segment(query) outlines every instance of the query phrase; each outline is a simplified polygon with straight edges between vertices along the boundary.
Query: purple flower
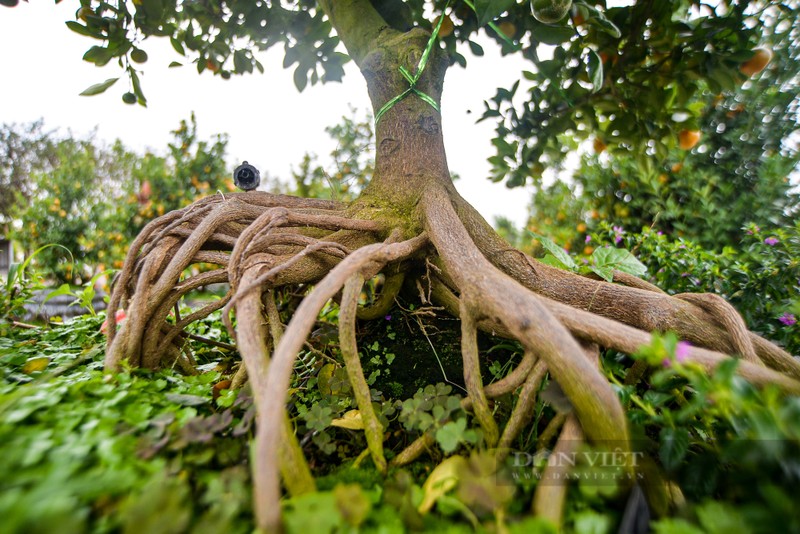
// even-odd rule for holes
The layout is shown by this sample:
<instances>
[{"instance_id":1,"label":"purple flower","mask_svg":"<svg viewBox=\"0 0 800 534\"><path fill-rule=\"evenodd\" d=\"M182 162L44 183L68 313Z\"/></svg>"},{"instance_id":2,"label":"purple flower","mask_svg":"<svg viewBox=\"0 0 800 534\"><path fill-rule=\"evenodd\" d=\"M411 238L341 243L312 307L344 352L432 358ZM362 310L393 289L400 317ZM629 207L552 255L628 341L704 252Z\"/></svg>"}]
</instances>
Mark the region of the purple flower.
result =
<instances>
[{"instance_id":1,"label":"purple flower","mask_svg":"<svg viewBox=\"0 0 800 534\"><path fill-rule=\"evenodd\" d=\"M795 316L791 313L785 312L782 316L777 319L782 323L787 326L791 326L795 324L796 324L797 320Z\"/></svg>"},{"instance_id":2,"label":"purple flower","mask_svg":"<svg viewBox=\"0 0 800 534\"><path fill-rule=\"evenodd\" d=\"M777 238L773 237L769 237L765 239L764 238L764 243L770 246L775 246L779 241Z\"/></svg>"},{"instance_id":3,"label":"purple flower","mask_svg":"<svg viewBox=\"0 0 800 534\"><path fill-rule=\"evenodd\" d=\"M674 356L674 361L680 364L685 362L688 360L691 343L684 341L679 341L676 346ZM672 366L673 362L673 358L667 357L662 360L662 367L668 368Z\"/></svg>"},{"instance_id":4,"label":"purple flower","mask_svg":"<svg viewBox=\"0 0 800 534\"><path fill-rule=\"evenodd\" d=\"M385 320L390 321L392 317L391 315L386 315L385 318Z\"/></svg>"},{"instance_id":5,"label":"purple flower","mask_svg":"<svg viewBox=\"0 0 800 534\"><path fill-rule=\"evenodd\" d=\"M748 235L752 235L756 232L760 232L760 228L756 225L754 225L746 231L747 236Z\"/></svg>"},{"instance_id":6,"label":"purple flower","mask_svg":"<svg viewBox=\"0 0 800 534\"><path fill-rule=\"evenodd\" d=\"M585 243L587 243L588 244L591 240L592 239L590 235L586 235L585 238Z\"/></svg>"},{"instance_id":7,"label":"purple flower","mask_svg":"<svg viewBox=\"0 0 800 534\"><path fill-rule=\"evenodd\" d=\"M675 358L677 362L681 363L685 362L688 358L691 345L689 342L683 341L678 341L675 351Z\"/></svg>"},{"instance_id":8,"label":"purple flower","mask_svg":"<svg viewBox=\"0 0 800 534\"><path fill-rule=\"evenodd\" d=\"M613 226L612 229L614 231L615 235L614 239L615 243L615 244L619 244L622 240L622 236L624 235L624 228L620 226Z\"/></svg>"}]
</instances>

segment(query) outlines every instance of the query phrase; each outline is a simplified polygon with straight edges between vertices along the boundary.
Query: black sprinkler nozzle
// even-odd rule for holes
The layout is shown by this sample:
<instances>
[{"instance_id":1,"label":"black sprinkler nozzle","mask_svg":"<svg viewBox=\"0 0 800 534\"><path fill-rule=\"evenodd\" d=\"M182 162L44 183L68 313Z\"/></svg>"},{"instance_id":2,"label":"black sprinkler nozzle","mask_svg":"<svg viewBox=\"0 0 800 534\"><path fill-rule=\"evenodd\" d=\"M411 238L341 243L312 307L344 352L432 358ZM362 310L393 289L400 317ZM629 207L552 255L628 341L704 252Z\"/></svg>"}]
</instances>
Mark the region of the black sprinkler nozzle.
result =
<instances>
[{"instance_id":1,"label":"black sprinkler nozzle","mask_svg":"<svg viewBox=\"0 0 800 534\"><path fill-rule=\"evenodd\" d=\"M255 189L260 185L260 173L258 169L246 161L245 161L235 169L233 175L235 185L241 189L247 191Z\"/></svg>"}]
</instances>

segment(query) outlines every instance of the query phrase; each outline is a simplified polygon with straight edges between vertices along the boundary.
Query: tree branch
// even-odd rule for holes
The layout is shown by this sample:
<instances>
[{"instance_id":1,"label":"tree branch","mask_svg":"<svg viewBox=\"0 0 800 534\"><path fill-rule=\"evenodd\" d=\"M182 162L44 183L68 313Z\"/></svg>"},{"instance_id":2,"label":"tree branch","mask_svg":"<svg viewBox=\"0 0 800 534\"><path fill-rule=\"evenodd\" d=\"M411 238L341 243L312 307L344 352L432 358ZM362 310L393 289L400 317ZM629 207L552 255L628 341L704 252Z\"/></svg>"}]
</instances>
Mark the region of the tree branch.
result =
<instances>
[{"instance_id":1,"label":"tree branch","mask_svg":"<svg viewBox=\"0 0 800 534\"><path fill-rule=\"evenodd\" d=\"M320 0L319 3L342 41L351 57L360 68L365 58L376 46L376 42L382 33L388 31L400 34L395 30L391 29L387 23L379 14L368 0Z\"/></svg>"}]
</instances>

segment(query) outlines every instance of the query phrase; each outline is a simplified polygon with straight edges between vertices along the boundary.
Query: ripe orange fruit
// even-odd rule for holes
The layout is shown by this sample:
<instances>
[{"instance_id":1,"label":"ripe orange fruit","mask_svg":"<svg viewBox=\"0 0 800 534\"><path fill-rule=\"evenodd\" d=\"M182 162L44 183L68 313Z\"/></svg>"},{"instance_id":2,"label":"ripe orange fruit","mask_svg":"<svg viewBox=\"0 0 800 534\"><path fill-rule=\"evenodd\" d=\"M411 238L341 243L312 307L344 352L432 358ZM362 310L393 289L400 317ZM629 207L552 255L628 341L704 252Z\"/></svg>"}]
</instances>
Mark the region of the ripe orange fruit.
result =
<instances>
[{"instance_id":1,"label":"ripe orange fruit","mask_svg":"<svg viewBox=\"0 0 800 534\"><path fill-rule=\"evenodd\" d=\"M685 129L680 131L678 135L679 143L680 148L684 150L689 150L696 146L699 141L701 136L701 132L697 130L687 130Z\"/></svg>"},{"instance_id":2,"label":"ripe orange fruit","mask_svg":"<svg viewBox=\"0 0 800 534\"><path fill-rule=\"evenodd\" d=\"M86 22L89 16L95 15L95 12L91 8L87 6L83 6L76 12L76 17Z\"/></svg>"},{"instance_id":3,"label":"ripe orange fruit","mask_svg":"<svg viewBox=\"0 0 800 534\"><path fill-rule=\"evenodd\" d=\"M757 48L753 50L754 54L751 58L740 66L740 71L747 76L750 77L762 71L770 62L773 56L773 52L767 48Z\"/></svg>"},{"instance_id":4,"label":"ripe orange fruit","mask_svg":"<svg viewBox=\"0 0 800 534\"><path fill-rule=\"evenodd\" d=\"M452 34L454 30L454 25L451 19L448 15L445 15L438 33L439 38L443 38L448 36ZM438 24L441 17L437 17L433 22L434 28Z\"/></svg>"},{"instance_id":5,"label":"ripe orange fruit","mask_svg":"<svg viewBox=\"0 0 800 534\"><path fill-rule=\"evenodd\" d=\"M507 37L512 40L516 34L516 29L517 31L516 25L509 21L502 21L498 26L499 30Z\"/></svg>"},{"instance_id":6,"label":"ripe orange fruit","mask_svg":"<svg viewBox=\"0 0 800 534\"><path fill-rule=\"evenodd\" d=\"M212 398L215 400L221 396L223 390L229 389L231 385L231 380L226 379L219 382L215 384L212 388Z\"/></svg>"},{"instance_id":7,"label":"ripe orange fruit","mask_svg":"<svg viewBox=\"0 0 800 534\"><path fill-rule=\"evenodd\" d=\"M671 170L673 173L677 173L681 171L683 167L683 163L679 162L677 163L676 163L671 166Z\"/></svg>"},{"instance_id":8,"label":"ripe orange fruit","mask_svg":"<svg viewBox=\"0 0 800 534\"><path fill-rule=\"evenodd\" d=\"M600 138L595 138L593 142L593 146L594 150L597 154L599 154L606 150L607 146Z\"/></svg>"}]
</instances>

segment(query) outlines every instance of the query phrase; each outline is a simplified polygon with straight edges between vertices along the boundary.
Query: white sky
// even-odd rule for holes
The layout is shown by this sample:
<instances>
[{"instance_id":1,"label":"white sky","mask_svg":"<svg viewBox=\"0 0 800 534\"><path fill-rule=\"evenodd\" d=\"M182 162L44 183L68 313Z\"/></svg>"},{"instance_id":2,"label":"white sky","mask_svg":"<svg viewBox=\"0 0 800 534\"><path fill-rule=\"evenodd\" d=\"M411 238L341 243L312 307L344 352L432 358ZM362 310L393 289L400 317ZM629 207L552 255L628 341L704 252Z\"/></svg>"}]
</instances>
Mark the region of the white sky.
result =
<instances>
[{"instance_id":1,"label":"white sky","mask_svg":"<svg viewBox=\"0 0 800 534\"><path fill-rule=\"evenodd\" d=\"M150 56L141 76L148 107L126 105L120 100L128 81L114 61L102 69L82 60L82 54L97 41L71 32L63 22L72 19L80 4L74 0L66 0L55 6L51 0L32 0L11 8L0 8L0 123L22 123L44 118L45 127L84 136L97 127L97 138L110 142L119 137L127 147L142 152L147 148L165 154L170 134L194 110L201 139L220 132L229 134L228 161L232 166L245 159L273 177L288 179L291 167L297 165L306 151L318 154L324 163L334 146L323 128L339 123L341 117L349 114L348 102L365 112L369 105L365 84L353 62L348 63L344 83L317 84L298 94L292 81L292 70L282 69L283 50L280 45L259 58L265 66L265 74L235 76L226 81L206 73L198 75L193 64L178 68L166 68L172 60L181 60L165 39L149 38L141 46ZM497 87L508 87L519 78L523 63L519 58L501 58L496 46L487 43L485 57L477 58L462 50L469 62L468 68L452 67L447 74L442 106L444 135L450 169L461 176L456 188L492 223L496 214L508 217L519 226L524 225L530 190L512 189L488 181L490 167L486 158L492 155L493 122L474 123L484 109L483 100L493 96ZM124 77L103 95L91 97L77 96L88 86L119 75Z\"/></svg>"}]
</instances>

